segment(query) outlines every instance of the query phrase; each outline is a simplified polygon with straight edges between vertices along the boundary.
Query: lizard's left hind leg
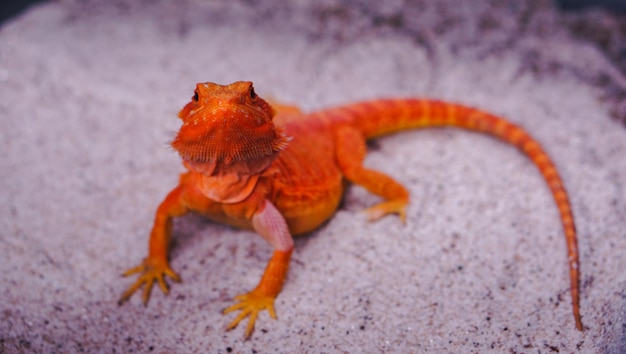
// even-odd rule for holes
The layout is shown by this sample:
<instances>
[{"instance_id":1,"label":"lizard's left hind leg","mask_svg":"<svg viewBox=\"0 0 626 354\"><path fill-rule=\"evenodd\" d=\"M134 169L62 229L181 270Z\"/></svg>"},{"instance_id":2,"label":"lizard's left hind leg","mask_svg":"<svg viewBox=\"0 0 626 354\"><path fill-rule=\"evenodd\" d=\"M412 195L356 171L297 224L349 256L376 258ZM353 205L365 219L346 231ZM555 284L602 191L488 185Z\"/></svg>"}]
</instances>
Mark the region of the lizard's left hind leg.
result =
<instances>
[{"instance_id":1,"label":"lizard's left hind leg","mask_svg":"<svg viewBox=\"0 0 626 354\"><path fill-rule=\"evenodd\" d=\"M349 181L362 186L372 193L381 196L385 201L368 208L365 211L368 215L369 220L375 220L392 213L399 215L404 224L406 217L405 210L409 200L409 194L406 188L392 178L380 172L364 168L363 163L366 153L366 142L361 132L356 129L348 127L338 129L336 133L336 159L341 170L344 175Z\"/></svg>"}]
</instances>

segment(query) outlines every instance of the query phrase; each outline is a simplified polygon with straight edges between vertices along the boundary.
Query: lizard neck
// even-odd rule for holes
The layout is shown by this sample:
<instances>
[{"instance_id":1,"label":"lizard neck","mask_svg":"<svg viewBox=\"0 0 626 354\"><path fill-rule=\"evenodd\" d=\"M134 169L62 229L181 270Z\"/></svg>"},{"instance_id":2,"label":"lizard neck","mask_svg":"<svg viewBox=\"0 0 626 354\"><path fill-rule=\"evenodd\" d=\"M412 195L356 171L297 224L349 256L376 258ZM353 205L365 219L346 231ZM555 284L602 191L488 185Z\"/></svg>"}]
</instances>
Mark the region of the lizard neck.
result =
<instances>
[{"instance_id":1,"label":"lizard neck","mask_svg":"<svg viewBox=\"0 0 626 354\"><path fill-rule=\"evenodd\" d=\"M252 193L258 182L259 174L251 175L245 175L239 176L235 174L231 174L219 176L209 176L199 173L195 174L197 188L208 198L214 201L227 204L240 202L246 199Z\"/></svg>"},{"instance_id":2,"label":"lizard neck","mask_svg":"<svg viewBox=\"0 0 626 354\"><path fill-rule=\"evenodd\" d=\"M257 184L262 173L269 167L275 156L264 158L237 162L230 164L211 162L205 163L188 161L188 160L183 161L184 165L191 171L197 187L206 197L214 201L222 203L237 203L242 201L251 195Z\"/></svg>"}]
</instances>

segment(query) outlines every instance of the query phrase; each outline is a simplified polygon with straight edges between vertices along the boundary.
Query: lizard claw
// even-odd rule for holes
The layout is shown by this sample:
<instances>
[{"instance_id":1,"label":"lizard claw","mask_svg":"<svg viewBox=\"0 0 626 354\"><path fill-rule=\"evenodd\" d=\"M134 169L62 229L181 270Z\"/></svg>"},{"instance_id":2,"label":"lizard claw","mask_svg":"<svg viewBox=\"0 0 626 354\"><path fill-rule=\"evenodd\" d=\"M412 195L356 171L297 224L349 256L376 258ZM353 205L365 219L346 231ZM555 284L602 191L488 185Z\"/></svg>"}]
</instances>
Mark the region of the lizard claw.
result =
<instances>
[{"instance_id":1,"label":"lizard claw","mask_svg":"<svg viewBox=\"0 0 626 354\"><path fill-rule=\"evenodd\" d=\"M365 209L364 211L367 215L368 221L375 221L389 214L398 214L403 224L407 223L406 222L406 209L407 201L386 201Z\"/></svg>"},{"instance_id":2,"label":"lizard claw","mask_svg":"<svg viewBox=\"0 0 626 354\"><path fill-rule=\"evenodd\" d=\"M125 302L140 288L144 286L142 295L144 306L146 306L150 297L151 292L155 282L157 282L163 293L167 295L169 291L169 287L165 281L165 276L169 277L176 282L180 282L181 280L180 276L170 268L166 261L152 259L147 257L139 266L127 270L121 275L124 277L139 273L139 277L134 284L129 287L122 295L118 301L118 305L121 305Z\"/></svg>"},{"instance_id":3,"label":"lizard claw","mask_svg":"<svg viewBox=\"0 0 626 354\"><path fill-rule=\"evenodd\" d=\"M225 309L222 313L226 314L235 311L241 311L235 319L227 326L227 330L230 330L236 327L243 320L247 317L249 318L245 333L245 338L248 339L252 333L254 325L260 311L267 310L271 318L276 319L276 315L274 305L275 296L263 294L254 290L248 293L239 295L234 298L239 301L239 302Z\"/></svg>"}]
</instances>

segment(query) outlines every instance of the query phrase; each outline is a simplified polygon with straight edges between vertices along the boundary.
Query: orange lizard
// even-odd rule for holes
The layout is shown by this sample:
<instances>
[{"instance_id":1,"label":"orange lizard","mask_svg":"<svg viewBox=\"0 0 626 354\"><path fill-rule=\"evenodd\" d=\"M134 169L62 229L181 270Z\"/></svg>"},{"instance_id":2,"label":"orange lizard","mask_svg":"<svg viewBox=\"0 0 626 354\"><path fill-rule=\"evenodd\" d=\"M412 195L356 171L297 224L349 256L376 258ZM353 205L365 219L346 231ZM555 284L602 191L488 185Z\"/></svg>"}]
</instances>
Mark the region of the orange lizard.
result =
<instances>
[{"instance_id":1,"label":"orange lizard","mask_svg":"<svg viewBox=\"0 0 626 354\"><path fill-rule=\"evenodd\" d=\"M241 311L227 328L232 329L249 316L245 337L251 336L258 313L266 309L272 318L276 318L274 304L286 277L293 248L292 236L310 232L332 216L339 204L344 190L344 179L353 182L382 197L384 201L365 210L372 221L388 214L398 214L402 221L406 219L405 209L409 200L409 193L402 185L386 175L363 167L367 139L411 128L451 126L490 134L518 147L534 162L547 182L559 210L568 250L571 295L576 329L583 330L579 308L579 264L575 226L567 193L553 163L537 141L521 128L494 115L460 105L433 100L405 99L378 100L353 104L304 115L295 108L277 105L277 111L256 94L251 82L237 82L225 86L209 83L197 84L192 100L179 112L182 125L171 145L180 154L187 171L180 176L179 185L171 191L157 209L153 228L150 235L148 255L139 266L127 270L123 275L139 274L139 278L120 298L120 305L142 286L144 305L148 302L153 285L157 283L164 293L168 293L167 277L180 282L180 276L169 267L168 252L173 218L193 211L218 222L257 231L275 250L258 285L252 291L235 297L237 303L225 309L224 313Z\"/></svg>"}]
</instances>

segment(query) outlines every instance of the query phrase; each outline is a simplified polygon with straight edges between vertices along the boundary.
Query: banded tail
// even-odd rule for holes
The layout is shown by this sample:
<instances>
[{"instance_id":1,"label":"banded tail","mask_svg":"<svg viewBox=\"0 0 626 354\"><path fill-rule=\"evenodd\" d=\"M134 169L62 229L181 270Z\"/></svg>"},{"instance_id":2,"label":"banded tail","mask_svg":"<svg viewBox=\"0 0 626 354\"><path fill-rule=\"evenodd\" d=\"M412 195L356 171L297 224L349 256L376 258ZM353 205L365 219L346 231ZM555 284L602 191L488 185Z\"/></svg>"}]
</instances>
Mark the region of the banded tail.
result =
<instances>
[{"instance_id":1,"label":"banded tail","mask_svg":"<svg viewBox=\"0 0 626 354\"><path fill-rule=\"evenodd\" d=\"M576 328L582 331L583 327L580 315L579 281L579 260L576 231L569 198L555 165L539 143L522 128L494 115L461 105L432 100L400 99L396 100L383 100L358 103L324 111L326 117L333 117L343 121L350 121L363 132L367 139L390 133L410 129L451 126L484 133L496 137L517 147L528 156L539 169L550 189L559 210L567 246L570 278L570 289Z\"/></svg>"}]
</instances>

